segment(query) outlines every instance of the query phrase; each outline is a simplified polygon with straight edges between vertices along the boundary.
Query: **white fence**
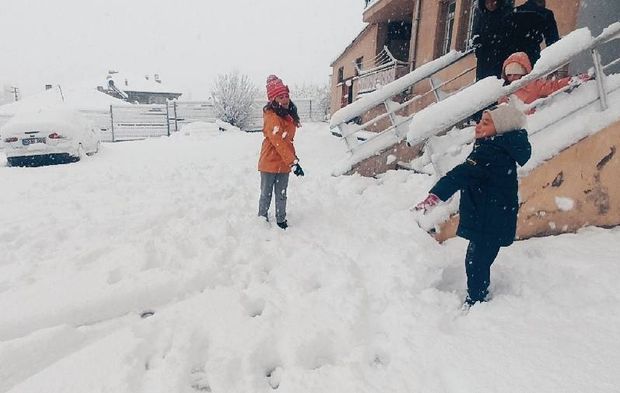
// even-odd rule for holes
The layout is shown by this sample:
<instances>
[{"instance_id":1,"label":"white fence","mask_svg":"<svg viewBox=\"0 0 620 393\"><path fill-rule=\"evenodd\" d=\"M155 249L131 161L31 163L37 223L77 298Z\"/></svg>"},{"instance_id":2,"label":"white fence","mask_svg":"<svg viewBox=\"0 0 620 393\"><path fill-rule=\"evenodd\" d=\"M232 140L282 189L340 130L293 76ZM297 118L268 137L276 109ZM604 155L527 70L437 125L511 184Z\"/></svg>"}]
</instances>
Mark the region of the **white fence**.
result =
<instances>
[{"instance_id":1,"label":"white fence","mask_svg":"<svg viewBox=\"0 0 620 393\"><path fill-rule=\"evenodd\" d=\"M179 131L183 124L197 121L214 122L216 118L215 109L211 102L175 102L170 104L170 115L174 124L171 129L174 131ZM319 100L313 99L296 99L294 101L298 109L298 113L302 122L324 121L326 117L325 109L320 104ZM264 100L256 100L253 104L248 125L244 131L260 131L262 128L263 107L268 103Z\"/></svg>"},{"instance_id":2,"label":"white fence","mask_svg":"<svg viewBox=\"0 0 620 393\"><path fill-rule=\"evenodd\" d=\"M111 106L105 110L81 110L82 114L90 120L96 128L100 129L102 141L109 142L165 136L180 130L186 124L199 121L211 123L216 121L215 109L213 103L206 101L199 102L172 102L165 105L147 105ZM311 99L299 99L295 100L300 118L302 122L325 120L325 114L318 101ZM253 106L249 125L244 131L260 131L262 127L262 109L267 102L262 100L257 100ZM0 115L0 127L12 117L7 115Z\"/></svg>"}]
</instances>

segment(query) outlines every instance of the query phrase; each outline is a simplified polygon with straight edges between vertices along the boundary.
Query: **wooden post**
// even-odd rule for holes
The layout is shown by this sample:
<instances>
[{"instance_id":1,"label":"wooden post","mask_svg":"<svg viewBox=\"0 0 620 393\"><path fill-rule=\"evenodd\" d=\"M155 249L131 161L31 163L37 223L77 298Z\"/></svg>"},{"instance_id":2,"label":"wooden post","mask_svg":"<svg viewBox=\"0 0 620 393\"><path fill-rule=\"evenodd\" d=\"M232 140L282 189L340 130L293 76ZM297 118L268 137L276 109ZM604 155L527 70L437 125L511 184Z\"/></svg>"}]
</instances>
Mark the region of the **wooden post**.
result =
<instances>
[{"instance_id":1,"label":"wooden post","mask_svg":"<svg viewBox=\"0 0 620 393\"><path fill-rule=\"evenodd\" d=\"M167 136L170 136L170 125L169 110L169 106L167 101L166 104L166 111L167 129Z\"/></svg>"},{"instance_id":2,"label":"wooden post","mask_svg":"<svg viewBox=\"0 0 620 393\"><path fill-rule=\"evenodd\" d=\"M111 128L112 138L112 142L115 142L114 127L113 109L112 105L110 105L110 114Z\"/></svg>"},{"instance_id":3,"label":"wooden post","mask_svg":"<svg viewBox=\"0 0 620 393\"><path fill-rule=\"evenodd\" d=\"M175 132L178 132L178 124L177 107L177 103L175 100L173 103L174 114L175 124Z\"/></svg>"},{"instance_id":4,"label":"wooden post","mask_svg":"<svg viewBox=\"0 0 620 393\"><path fill-rule=\"evenodd\" d=\"M605 111L608 107L608 101L607 92L605 88L605 74L602 67L601 58L599 51L596 48L591 51L595 70L596 78L596 83L599 95L601 111Z\"/></svg>"}]
</instances>

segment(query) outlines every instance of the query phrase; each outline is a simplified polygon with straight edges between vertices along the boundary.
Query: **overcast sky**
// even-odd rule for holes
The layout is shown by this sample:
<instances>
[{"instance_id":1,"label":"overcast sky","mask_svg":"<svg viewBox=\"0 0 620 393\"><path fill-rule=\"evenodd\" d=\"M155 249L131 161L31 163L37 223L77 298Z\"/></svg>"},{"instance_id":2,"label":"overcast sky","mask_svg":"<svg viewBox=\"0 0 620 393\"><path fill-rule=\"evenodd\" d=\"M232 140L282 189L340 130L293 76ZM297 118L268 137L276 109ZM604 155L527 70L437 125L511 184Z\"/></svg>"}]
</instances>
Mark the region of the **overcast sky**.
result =
<instances>
[{"instance_id":1,"label":"overcast sky","mask_svg":"<svg viewBox=\"0 0 620 393\"><path fill-rule=\"evenodd\" d=\"M188 99L201 99L207 96L215 76L235 69L247 75L263 90L267 74L276 73L289 85L325 82L331 70L329 65L363 27L362 18L363 0L48 0L4 0L0 17L0 82L18 85L24 96L42 91L45 84L71 85L104 79L109 68L137 75L158 73L165 83L179 87Z\"/></svg>"}]
</instances>

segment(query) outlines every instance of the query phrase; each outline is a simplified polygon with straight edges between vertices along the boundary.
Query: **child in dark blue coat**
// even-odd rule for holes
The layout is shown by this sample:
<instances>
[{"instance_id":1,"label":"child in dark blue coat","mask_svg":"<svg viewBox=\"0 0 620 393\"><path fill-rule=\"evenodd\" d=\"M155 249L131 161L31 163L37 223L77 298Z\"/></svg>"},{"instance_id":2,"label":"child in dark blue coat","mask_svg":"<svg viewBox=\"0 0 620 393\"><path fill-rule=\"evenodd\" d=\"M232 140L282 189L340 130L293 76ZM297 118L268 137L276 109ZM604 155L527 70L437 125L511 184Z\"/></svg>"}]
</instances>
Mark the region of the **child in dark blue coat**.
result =
<instances>
[{"instance_id":1,"label":"child in dark blue coat","mask_svg":"<svg viewBox=\"0 0 620 393\"><path fill-rule=\"evenodd\" d=\"M476 139L473 150L464 163L457 166L440 179L431 190L427 198L416 206L417 210L427 211L442 201L446 201L460 189L461 195L459 210L460 218L457 235L469 240L465 262L467 276L468 296L465 302L469 305L485 301L490 283L490 268L501 247L511 245L515 237L518 206L518 185L516 164L523 166L531 157L531 149L526 130L524 130L525 118L522 112L510 105L501 105L494 110L484 112L481 120L476 126Z\"/></svg>"}]
</instances>

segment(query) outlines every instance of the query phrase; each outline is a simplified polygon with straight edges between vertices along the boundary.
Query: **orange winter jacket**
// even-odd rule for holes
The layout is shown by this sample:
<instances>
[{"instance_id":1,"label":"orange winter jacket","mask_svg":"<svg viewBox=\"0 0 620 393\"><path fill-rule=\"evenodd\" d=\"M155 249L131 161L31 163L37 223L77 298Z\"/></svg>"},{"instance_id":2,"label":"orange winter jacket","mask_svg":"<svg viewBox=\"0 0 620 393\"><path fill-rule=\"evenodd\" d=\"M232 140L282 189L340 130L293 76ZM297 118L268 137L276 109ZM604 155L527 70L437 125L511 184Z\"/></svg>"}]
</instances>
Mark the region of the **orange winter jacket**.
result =
<instances>
[{"instance_id":1,"label":"orange winter jacket","mask_svg":"<svg viewBox=\"0 0 620 393\"><path fill-rule=\"evenodd\" d=\"M258 170L262 172L273 173L289 173L294 162L297 159L293 141L296 131L296 126L290 115L285 118L278 116L273 110L266 110L263 115L264 121L263 132L264 136L258 164Z\"/></svg>"},{"instance_id":2,"label":"orange winter jacket","mask_svg":"<svg viewBox=\"0 0 620 393\"><path fill-rule=\"evenodd\" d=\"M529 104L540 98L547 97L556 91L561 89L570 83L571 77L555 80L537 79L526 85L514 93L523 103ZM526 53L522 52L517 52L509 56L503 63L502 74L503 78L506 78L505 70L508 64L513 63L517 63L524 67L528 74L532 71L532 65Z\"/></svg>"}]
</instances>

